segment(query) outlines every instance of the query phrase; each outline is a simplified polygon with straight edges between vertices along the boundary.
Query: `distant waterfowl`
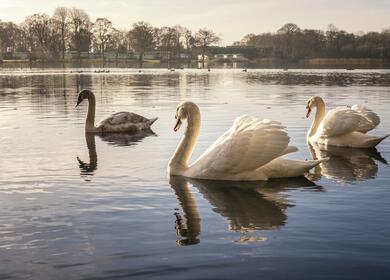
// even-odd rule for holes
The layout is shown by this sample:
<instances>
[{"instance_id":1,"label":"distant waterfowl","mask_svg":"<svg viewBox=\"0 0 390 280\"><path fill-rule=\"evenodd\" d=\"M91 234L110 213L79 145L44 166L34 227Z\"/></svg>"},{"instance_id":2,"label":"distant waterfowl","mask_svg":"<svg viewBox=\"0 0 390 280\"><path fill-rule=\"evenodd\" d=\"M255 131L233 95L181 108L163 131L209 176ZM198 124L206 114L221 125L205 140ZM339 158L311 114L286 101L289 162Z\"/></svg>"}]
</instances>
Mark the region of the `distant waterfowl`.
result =
<instances>
[{"instance_id":1,"label":"distant waterfowl","mask_svg":"<svg viewBox=\"0 0 390 280\"><path fill-rule=\"evenodd\" d=\"M221 180L242 181L265 180L272 178L293 177L301 176L309 170L319 164L323 160L313 160L305 161L284 159L280 156L297 151L296 147L288 146L289 138L285 129L278 121L262 120L248 116L237 117L231 128L214 142L190 167L187 162L191 156L200 130L200 112L198 106L191 102L183 102L176 108L176 116L177 122L173 130L177 132L183 121L187 121L186 130L174 154L169 162L168 171L169 175L179 175L192 178Z\"/></svg>"},{"instance_id":2,"label":"distant waterfowl","mask_svg":"<svg viewBox=\"0 0 390 280\"><path fill-rule=\"evenodd\" d=\"M107 118L102 120L95 126L94 121L95 121L96 101L95 97L92 91L88 90L81 90L78 96L78 100L76 106L77 107L84 99L88 99L88 111L86 120L85 131L91 133L130 132L136 132L150 130L151 125L158 119L156 118L149 119L134 113L126 112L121 112L115 113L111 115Z\"/></svg>"},{"instance_id":3,"label":"distant waterfowl","mask_svg":"<svg viewBox=\"0 0 390 280\"><path fill-rule=\"evenodd\" d=\"M106 69L98 69L93 71L95 72L93 73L110 73L110 70Z\"/></svg>"},{"instance_id":4,"label":"distant waterfowl","mask_svg":"<svg viewBox=\"0 0 390 280\"><path fill-rule=\"evenodd\" d=\"M246 72L247 72L247 69L245 68L241 71Z\"/></svg>"},{"instance_id":5,"label":"distant waterfowl","mask_svg":"<svg viewBox=\"0 0 390 280\"><path fill-rule=\"evenodd\" d=\"M335 146L361 148L372 148L379 144L384 139L390 135L380 136L372 136L365 134L378 126L380 122L380 119L378 115L372 111L360 105L354 105L351 107L338 107L329 111L326 115L325 112L325 104L322 98L317 96L313 96L309 100L306 107L307 111L306 117L308 118L313 108L317 108L315 118L307 134L307 140L309 143L316 144L315 143L326 146Z\"/></svg>"}]
</instances>

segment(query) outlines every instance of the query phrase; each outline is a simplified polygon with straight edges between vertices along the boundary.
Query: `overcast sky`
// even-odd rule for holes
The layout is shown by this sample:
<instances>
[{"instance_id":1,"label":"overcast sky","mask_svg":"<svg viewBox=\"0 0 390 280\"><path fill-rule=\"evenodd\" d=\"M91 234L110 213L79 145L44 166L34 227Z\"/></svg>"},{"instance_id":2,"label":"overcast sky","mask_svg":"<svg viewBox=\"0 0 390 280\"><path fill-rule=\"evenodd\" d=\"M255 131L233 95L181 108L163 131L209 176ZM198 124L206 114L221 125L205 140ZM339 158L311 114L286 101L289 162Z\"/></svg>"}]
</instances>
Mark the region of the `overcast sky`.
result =
<instances>
[{"instance_id":1,"label":"overcast sky","mask_svg":"<svg viewBox=\"0 0 390 280\"><path fill-rule=\"evenodd\" d=\"M210 28L222 36L224 45L240 39L246 34L251 33L274 32L284 24L289 22L298 24L300 28L312 28L325 30L329 24L333 24L340 28L351 32L368 31L381 31L386 27L390 27L390 0L166 0L162 1L156 0L25 0L0 0L0 20L7 21L22 22L26 16L36 13L45 13L51 15L57 6L76 7L84 9L94 21L97 17L106 17L112 20L114 26L120 28L128 28L135 22L141 20L147 21L158 27L180 24L194 30L204 27Z\"/></svg>"}]
</instances>

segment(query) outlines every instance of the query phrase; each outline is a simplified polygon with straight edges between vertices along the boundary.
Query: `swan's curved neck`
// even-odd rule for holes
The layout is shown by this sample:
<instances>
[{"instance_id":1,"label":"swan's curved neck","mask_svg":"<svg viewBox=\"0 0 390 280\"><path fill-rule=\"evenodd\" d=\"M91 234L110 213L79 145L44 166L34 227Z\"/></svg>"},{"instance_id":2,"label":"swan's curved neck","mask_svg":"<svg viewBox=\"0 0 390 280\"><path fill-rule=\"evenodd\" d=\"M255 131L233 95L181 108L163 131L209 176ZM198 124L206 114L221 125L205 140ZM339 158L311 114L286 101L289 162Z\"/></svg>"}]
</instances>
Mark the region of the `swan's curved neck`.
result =
<instances>
[{"instance_id":1,"label":"swan's curved neck","mask_svg":"<svg viewBox=\"0 0 390 280\"><path fill-rule=\"evenodd\" d=\"M325 104L323 100L321 99L317 101L316 106L316 112L315 117L313 121L310 129L308 133L308 137L310 137L314 135L317 131L319 126L323 119L325 115Z\"/></svg>"},{"instance_id":2,"label":"swan's curved neck","mask_svg":"<svg viewBox=\"0 0 390 280\"><path fill-rule=\"evenodd\" d=\"M188 162L193 152L200 129L200 124L201 120L199 111L195 111L188 115L190 116L187 119L188 124L186 128L185 132L180 141L173 156L172 157L169 162L170 174L175 175L183 175L183 173L188 167Z\"/></svg>"},{"instance_id":3,"label":"swan's curved neck","mask_svg":"<svg viewBox=\"0 0 390 280\"><path fill-rule=\"evenodd\" d=\"M95 97L93 93L91 93L88 97L88 111L86 121L86 125L85 127L86 131L91 131L95 130L94 122L95 120L96 101Z\"/></svg>"}]
</instances>

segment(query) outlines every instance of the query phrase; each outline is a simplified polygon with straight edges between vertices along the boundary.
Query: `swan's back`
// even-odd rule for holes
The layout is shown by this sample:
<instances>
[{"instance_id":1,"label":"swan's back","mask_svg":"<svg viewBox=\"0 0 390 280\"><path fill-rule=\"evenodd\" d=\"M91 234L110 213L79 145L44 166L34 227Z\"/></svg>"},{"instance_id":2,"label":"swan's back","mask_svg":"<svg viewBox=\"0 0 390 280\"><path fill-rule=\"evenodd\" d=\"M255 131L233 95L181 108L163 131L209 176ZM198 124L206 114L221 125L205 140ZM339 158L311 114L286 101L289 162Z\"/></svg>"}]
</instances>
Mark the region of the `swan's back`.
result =
<instances>
[{"instance_id":1,"label":"swan's back","mask_svg":"<svg viewBox=\"0 0 390 280\"><path fill-rule=\"evenodd\" d=\"M101 132L134 132L151 129L149 128L158 118L150 119L146 118L137 114L128 112L119 112L111 115L105 119L101 120L96 126L97 130Z\"/></svg>"},{"instance_id":2,"label":"swan's back","mask_svg":"<svg viewBox=\"0 0 390 280\"><path fill-rule=\"evenodd\" d=\"M361 106L355 105L350 108L348 107L338 107L334 109L329 111L326 115L321 124L321 130L319 131L321 136L331 137L335 137L345 135L349 133L356 132L360 132L365 133L375 128L380 122L379 116L375 113Z\"/></svg>"},{"instance_id":3,"label":"swan's back","mask_svg":"<svg viewBox=\"0 0 390 280\"><path fill-rule=\"evenodd\" d=\"M359 113L366 121L360 124L359 132L366 133L371 130L372 130L377 127L380 123L380 117L374 112L362 106L356 104L351 107L351 109Z\"/></svg>"},{"instance_id":4,"label":"swan's back","mask_svg":"<svg viewBox=\"0 0 390 280\"><path fill-rule=\"evenodd\" d=\"M264 165L283 154L286 150L289 142L289 138L285 129L279 122L267 120L260 120L254 117L246 116L237 117L232 127L214 142L189 169L189 177L215 177L216 174L238 174L244 172L252 171Z\"/></svg>"}]
</instances>

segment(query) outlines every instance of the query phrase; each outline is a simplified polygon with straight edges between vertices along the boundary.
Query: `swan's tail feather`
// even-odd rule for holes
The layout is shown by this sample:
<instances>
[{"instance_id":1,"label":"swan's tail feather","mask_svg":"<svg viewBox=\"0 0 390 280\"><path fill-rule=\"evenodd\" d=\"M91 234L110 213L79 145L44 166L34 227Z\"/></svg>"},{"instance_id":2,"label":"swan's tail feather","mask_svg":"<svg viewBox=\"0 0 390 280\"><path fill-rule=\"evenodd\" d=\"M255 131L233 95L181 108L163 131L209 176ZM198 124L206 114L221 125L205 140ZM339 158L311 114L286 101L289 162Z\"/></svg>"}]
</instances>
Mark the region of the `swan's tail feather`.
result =
<instances>
[{"instance_id":1,"label":"swan's tail feather","mask_svg":"<svg viewBox=\"0 0 390 280\"><path fill-rule=\"evenodd\" d=\"M151 126L158 118L159 117L157 117L149 119L149 125Z\"/></svg>"},{"instance_id":2,"label":"swan's tail feather","mask_svg":"<svg viewBox=\"0 0 390 280\"><path fill-rule=\"evenodd\" d=\"M328 160L328 158L325 158L317 160L293 160L280 158L268 164L275 173L271 173L267 178L278 178L297 177L304 176L307 172L321 163ZM275 164L275 166L271 165Z\"/></svg>"},{"instance_id":3,"label":"swan's tail feather","mask_svg":"<svg viewBox=\"0 0 390 280\"><path fill-rule=\"evenodd\" d=\"M324 158L316 160L308 160L304 163L306 163L304 169L305 167L305 171L308 171L315 167L321 163L329 160L328 156L327 158Z\"/></svg>"},{"instance_id":4,"label":"swan's tail feather","mask_svg":"<svg viewBox=\"0 0 390 280\"><path fill-rule=\"evenodd\" d=\"M376 137L373 139L368 141L367 144L367 148L372 148L376 147L379 143L390 136L390 134L387 134L387 135L380 137Z\"/></svg>"},{"instance_id":5,"label":"swan's tail feather","mask_svg":"<svg viewBox=\"0 0 390 280\"><path fill-rule=\"evenodd\" d=\"M298 150L298 148L294 146L288 146L283 152L280 156L282 156L290 153L297 152Z\"/></svg>"}]
</instances>

